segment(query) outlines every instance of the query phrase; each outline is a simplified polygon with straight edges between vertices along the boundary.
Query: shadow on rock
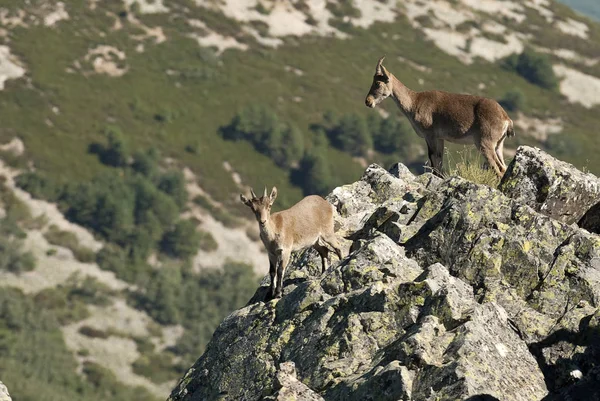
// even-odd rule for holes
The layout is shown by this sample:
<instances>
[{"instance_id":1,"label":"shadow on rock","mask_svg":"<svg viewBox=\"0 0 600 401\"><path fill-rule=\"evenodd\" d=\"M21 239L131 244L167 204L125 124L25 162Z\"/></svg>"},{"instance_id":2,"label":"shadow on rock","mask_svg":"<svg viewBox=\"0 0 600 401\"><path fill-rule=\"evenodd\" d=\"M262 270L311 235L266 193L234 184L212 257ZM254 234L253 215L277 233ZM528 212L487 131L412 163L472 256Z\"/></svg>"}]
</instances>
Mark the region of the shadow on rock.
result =
<instances>
[{"instance_id":1,"label":"shadow on rock","mask_svg":"<svg viewBox=\"0 0 600 401\"><path fill-rule=\"evenodd\" d=\"M543 340L529 345L530 350L536 359L544 375L547 386L551 393L543 400L600 400L600 329L598 325L599 315L595 314L581 320L578 331L572 331L564 329L558 330Z\"/></svg>"},{"instance_id":2,"label":"shadow on rock","mask_svg":"<svg viewBox=\"0 0 600 401\"><path fill-rule=\"evenodd\" d=\"M464 401L500 401L499 399L491 395L487 394L479 394L481 395L476 395L468 398Z\"/></svg>"}]
</instances>

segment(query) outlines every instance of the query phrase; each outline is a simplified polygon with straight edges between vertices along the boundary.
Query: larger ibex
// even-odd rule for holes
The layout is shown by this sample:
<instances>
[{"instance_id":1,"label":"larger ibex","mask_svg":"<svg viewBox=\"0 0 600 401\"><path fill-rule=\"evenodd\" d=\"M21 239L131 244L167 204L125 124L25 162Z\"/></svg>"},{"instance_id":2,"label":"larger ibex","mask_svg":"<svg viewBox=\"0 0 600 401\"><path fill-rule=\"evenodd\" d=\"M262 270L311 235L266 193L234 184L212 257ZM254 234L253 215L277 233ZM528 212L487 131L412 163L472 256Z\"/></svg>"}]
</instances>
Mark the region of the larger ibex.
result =
<instances>
[{"instance_id":1,"label":"larger ibex","mask_svg":"<svg viewBox=\"0 0 600 401\"><path fill-rule=\"evenodd\" d=\"M472 95L433 91L415 92L408 88L386 69L382 64L384 57L378 60L372 85L366 98L366 106L373 108L387 97L393 98L418 135L426 140L430 164L434 172L438 175L442 172L444 141L463 144L473 143L484 156L490 166L501 178L506 170L503 155L503 144L506 137L514 136L513 122L502 107L495 100Z\"/></svg>"},{"instance_id":2,"label":"larger ibex","mask_svg":"<svg viewBox=\"0 0 600 401\"><path fill-rule=\"evenodd\" d=\"M332 248L340 259L342 259L342 252L334 231L334 207L324 199L316 195L307 196L290 208L270 215L271 208L277 196L277 189L273 187L271 194L267 195L266 187L262 197L258 198L251 189L252 198L248 199L241 193L240 200L253 211L259 224L260 234L261 239L268 253L270 264L270 275L271 279L270 292L267 296L272 298L281 297L283 278L292 252L312 247L319 253L322 261L322 273L327 269L328 246Z\"/></svg>"}]
</instances>

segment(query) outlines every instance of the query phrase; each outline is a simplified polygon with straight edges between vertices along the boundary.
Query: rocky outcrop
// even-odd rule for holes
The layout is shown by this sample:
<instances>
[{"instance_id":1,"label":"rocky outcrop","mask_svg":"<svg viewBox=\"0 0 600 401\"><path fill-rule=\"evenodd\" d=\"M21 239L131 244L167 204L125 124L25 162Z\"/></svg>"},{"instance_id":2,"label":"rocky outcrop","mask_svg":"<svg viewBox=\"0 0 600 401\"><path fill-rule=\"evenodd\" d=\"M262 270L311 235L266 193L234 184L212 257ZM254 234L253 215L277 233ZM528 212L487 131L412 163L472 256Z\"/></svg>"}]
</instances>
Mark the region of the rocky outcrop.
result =
<instances>
[{"instance_id":1,"label":"rocky outcrop","mask_svg":"<svg viewBox=\"0 0 600 401\"><path fill-rule=\"evenodd\" d=\"M277 391L274 396L265 397L267 399L273 401L287 401L291 400L298 401L325 401L322 397L313 391L307 386L298 380L295 368L295 364L292 362L286 362L281 364L278 372L276 376L276 385Z\"/></svg>"},{"instance_id":2,"label":"rocky outcrop","mask_svg":"<svg viewBox=\"0 0 600 401\"><path fill-rule=\"evenodd\" d=\"M0 401L12 401L12 400L8 392L8 390L6 386L0 381Z\"/></svg>"},{"instance_id":3,"label":"rocky outcrop","mask_svg":"<svg viewBox=\"0 0 600 401\"><path fill-rule=\"evenodd\" d=\"M591 207L600 203L600 180L592 174L581 172L568 163L555 159L539 149L521 145L501 182L500 188L506 195L517 201L530 206L535 210L567 224L577 223Z\"/></svg>"},{"instance_id":4,"label":"rocky outcrop","mask_svg":"<svg viewBox=\"0 0 600 401\"><path fill-rule=\"evenodd\" d=\"M312 249L296 256L286 274L283 298L263 303L269 279L265 279L249 304L226 318L218 328L204 355L192 366L171 394L170 401L225 399L230 400L430 400L485 399L509 400L576 399L582 393L589 399L599 395L597 380L600 364L600 237L566 221L564 203L548 201L542 209L536 198L527 198L506 188L512 178L506 177L501 191L453 177L443 181L428 174L415 177L401 164L388 171L372 164L358 182L335 189L328 198L340 213L336 226L350 238L348 256L321 275L319 257ZM537 151L521 148L510 169L512 175L520 171L527 153L561 166L562 184L581 173ZM551 211L550 206L563 207L561 212Z\"/></svg>"}]
</instances>

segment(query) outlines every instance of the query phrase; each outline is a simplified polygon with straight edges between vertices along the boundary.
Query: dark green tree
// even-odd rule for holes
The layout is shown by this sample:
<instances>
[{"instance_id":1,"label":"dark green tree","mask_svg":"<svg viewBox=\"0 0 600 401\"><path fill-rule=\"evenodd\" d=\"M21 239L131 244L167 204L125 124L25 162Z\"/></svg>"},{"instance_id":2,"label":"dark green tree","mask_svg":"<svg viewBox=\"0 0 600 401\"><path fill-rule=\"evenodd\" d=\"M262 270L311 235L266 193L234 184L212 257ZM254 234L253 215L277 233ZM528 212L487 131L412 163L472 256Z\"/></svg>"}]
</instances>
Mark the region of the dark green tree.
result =
<instances>
[{"instance_id":1,"label":"dark green tree","mask_svg":"<svg viewBox=\"0 0 600 401\"><path fill-rule=\"evenodd\" d=\"M323 152L306 153L302 159L298 171L299 183L302 188L305 195L315 194L324 195L330 191L332 186L332 176L329 164Z\"/></svg>"},{"instance_id":2,"label":"dark green tree","mask_svg":"<svg viewBox=\"0 0 600 401\"><path fill-rule=\"evenodd\" d=\"M121 131L117 126L111 126L106 129L106 133L108 140L108 145L104 151L100 155L101 160L104 164L115 167L123 167L127 165L127 160L129 155L128 150Z\"/></svg>"},{"instance_id":3,"label":"dark green tree","mask_svg":"<svg viewBox=\"0 0 600 401\"><path fill-rule=\"evenodd\" d=\"M373 137L374 147L376 151L386 154L395 154L402 158L409 156L410 145L413 141L414 131L407 121L398 119L393 117L383 118L376 114L372 114L368 119L368 125Z\"/></svg>"},{"instance_id":4,"label":"dark green tree","mask_svg":"<svg viewBox=\"0 0 600 401\"><path fill-rule=\"evenodd\" d=\"M131 167L134 171L143 175L151 179L156 173L158 169L159 152L155 148L151 148L145 152L137 151L133 156L133 161Z\"/></svg>"},{"instance_id":5,"label":"dark green tree","mask_svg":"<svg viewBox=\"0 0 600 401\"><path fill-rule=\"evenodd\" d=\"M516 111L521 110L524 106L526 102L526 98L524 94L520 89L516 88L505 93L501 100L499 102L506 110L511 111Z\"/></svg>"},{"instance_id":6,"label":"dark green tree","mask_svg":"<svg viewBox=\"0 0 600 401\"><path fill-rule=\"evenodd\" d=\"M127 237L134 225L135 193L122 178L113 174L104 174L91 181L69 186L61 201L68 206L66 214L69 219L80 224L91 228L109 241L118 242Z\"/></svg>"},{"instance_id":7,"label":"dark green tree","mask_svg":"<svg viewBox=\"0 0 600 401\"><path fill-rule=\"evenodd\" d=\"M558 79L553 70L552 64L548 56L544 54L538 53L531 49L526 49L520 55L514 54L504 59L503 64L506 68L513 70L530 82L543 88L553 90L557 88L558 84Z\"/></svg>"},{"instance_id":8,"label":"dark green tree","mask_svg":"<svg viewBox=\"0 0 600 401\"><path fill-rule=\"evenodd\" d=\"M373 146L373 140L365 118L357 114L349 114L342 117L339 121L338 125L328 132L331 141L334 146L353 155L360 156L366 156L368 152Z\"/></svg>"},{"instance_id":9,"label":"dark green tree","mask_svg":"<svg viewBox=\"0 0 600 401\"><path fill-rule=\"evenodd\" d=\"M196 230L194 222L187 220L178 221L173 228L165 233L160 244L162 252L170 256L181 259L187 259L195 255L199 248L200 240L199 234Z\"/></svg>"},{"instance_id":10,"label":"dark green tree","mask_svg":"<svg viewBox=\"0 0 600 401\"><path fill-rule=\"evenodd\" d=\"M181 286L181 277L179 269L167 266L153 272L145 288L145 293L141 298L142 303L141 308L149 312L152 317L160 323L165 324L175 324L180 322L180 317L179 300L178 296Z\"/></svg>"},{"instance_id":11,"label":"dark green tree","mask_svg":"<svg viewBox=\"0 0 600 401\"><path fill-rule=\"evenodd\" d=\"M180 209L183 209L187 201L187 193L184 176L182 172L178 170L170 170L159 176L157 187L172 198Z\"/></svg>"},{"instance_id":12,"label":"dark green tree","mask_svg":"<svg viewBox=\"0 0 600 401\"><path fill-rule=\"evenodd\" d=\"M23 245L22 241L12 236L1 235L0 240L0 271L8 271L14 273L20 273L33 270L35 267L36 261L34 255L29 251L25 251L22 249Z\"/></svg>"},{"instance_id":13,"label":"dark green tree","mask_svg":"<svg viewBox=\"0 0 600 401\"><path fill-rule=\"evenodd\" d=\"M272 158L275 163L282 167L288 167L298 160L302 156L304 148L303 135L301 131L294 125L282 122L274 111L268 107L263 105L253 105L244 109L235 116L230 124L222 129L222 134L225 139L234 140L246 140L252 143L255 149L259 152Z\"/></svg>"}]
</instances>

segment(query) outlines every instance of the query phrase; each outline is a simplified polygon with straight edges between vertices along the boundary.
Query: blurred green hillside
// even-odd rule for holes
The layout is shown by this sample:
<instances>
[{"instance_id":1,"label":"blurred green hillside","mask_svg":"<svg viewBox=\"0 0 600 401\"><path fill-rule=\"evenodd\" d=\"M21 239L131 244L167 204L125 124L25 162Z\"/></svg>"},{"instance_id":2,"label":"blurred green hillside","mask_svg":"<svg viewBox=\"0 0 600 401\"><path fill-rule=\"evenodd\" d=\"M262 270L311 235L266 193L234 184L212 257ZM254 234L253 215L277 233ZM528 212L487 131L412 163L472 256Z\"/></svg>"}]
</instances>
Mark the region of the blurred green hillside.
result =
<instances>
[{"instance_id":1,"label":"blurred green hillside","mask_svg":"<svg viewBox=\"0 0 600 401\"><path fill-rule=\"evenodd\" d=\"M420 172L427 157L425 147L390 99L373 111L363 104L379 57L386 54L386 68L413 90L438 89L497 98L515 120L517 135L506 142L506 159L521 144L535 145L581 168L600 174L598 129L600 97L600 26L558 2L449 0L436 3L344 0L321 3L312 0L219 2L210 0L115 0L73 2L5 0L0 7L0 144L20 138L25 152L1 149L2 169L0 241L0 375L16 401L164 399L174 380L201 355L219 321L250 298L267 266L252 215L239 201L239 193L274 186L280 190L275 209L287 208L306 194L322 194L359 178L368 163L390 164L400 161ZM576 9L594 15L596 3L579 1ZM451 161L461 146L449 145ZM50 203L57 205L60 216L50 213Z\"/></svg>"}]
</instances>

